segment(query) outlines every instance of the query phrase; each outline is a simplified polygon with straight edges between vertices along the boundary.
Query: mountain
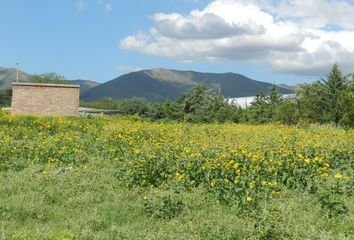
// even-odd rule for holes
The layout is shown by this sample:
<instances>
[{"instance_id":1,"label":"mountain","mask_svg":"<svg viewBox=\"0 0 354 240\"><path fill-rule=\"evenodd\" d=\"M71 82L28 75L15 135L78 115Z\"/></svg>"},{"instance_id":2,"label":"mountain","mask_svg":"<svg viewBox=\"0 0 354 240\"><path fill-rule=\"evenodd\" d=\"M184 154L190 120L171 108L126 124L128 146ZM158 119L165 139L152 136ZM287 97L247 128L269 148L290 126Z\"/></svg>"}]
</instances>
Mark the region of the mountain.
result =
<instances>
[{"instance_id":1,"label":"mountain","mask_svg":"<svg viewBox=\"0 0 354 240\"><path fill-rule=\"evenodd\" d=\"M13 81L14 82L16 82L16 69L14 68L8 68L0 67L0 91L4 90L8 90L11 89ZM100 83L90 80L83 80L77 79L79 80L68 80L71 84L80 85L80 93L82 93L87 90L94 87L98 86ZM29 82L32 75L28 73L21 71L19 71L19 82Z\"/></svg>"},{"instance_id":2,"label":"mountain","mask_svg":"<svg viewBox=\"0 0 354 240\"><path fill-rule=\"evenodd\" d=\"M189 90L198 84L205 84L209 89L220 90L225 97L234 98L239 97L254 96L260 91L268 93L273 84L258 81L251 79L239 74L233 73L204 73L192 71L183 71L164 69L151 69L126 74L103 84L89 80L70 80L72 84L80 85L81 99L85 101L94 101L99 100L105 97L110 97L114 99L125 99L135 97L140 97L145 98L150 101L160 101L168 98L173 99L183 92ZM12 83L16 81L16 69L0 67L0 91L11 89ZM281 93L286 94L293 93L292 86L278 85L278 89ZM29 82L31 74L19 71L19 82Z\"/></svg>"},{"instance_id":3,"label":"mountain","mask_svg":"<svg viewBox=\"0 0 354 240\"><path fill-rule=\"evenodd\" d=\"M14 82L16 82L16 69L14 68L8 68L0 67L0 90L6 90L11 89L13 81ZM19 72L19 81L22 82L28 82L31 76L30 74L20 71Z\"/></svg>"},{"instance_id":4,"label":"mountain","mask_svg":"<svg viewBox=\"0 0 354 240\"><path fill-rule=\"evenodd\" d=\"M105 97L109 97L115 99L123 99L135 97L140 97L145 98L150 101L158 101L169 98L176 98L179 94L192 88L198 84L204 84L210 89L220 90L224 96L232 98L239 97L254 96L260 91L268 93L273 84L258 81L248 78L240 74L232 73L204 73L192 71L183 71L164 69L150 69L129 73L90 89L84 92L81 97L83 101L94 101L99 100ZM293 93L293 91L282 87L278 87L279 92L283 94L288 94Z\"/></svg>"},{"instance_id":5,"label":"mountain","mask_svg":"<svg viewBox=\"0 0 354 240\"><path fill-rule=\"evenodd\" d=\"M89 80L83 80L79 79L77 80L70 80L71 84L80 85L80 93L82 93L89 89L93 88L101 84L95 81Z\"/></svg>"}]
</instances>

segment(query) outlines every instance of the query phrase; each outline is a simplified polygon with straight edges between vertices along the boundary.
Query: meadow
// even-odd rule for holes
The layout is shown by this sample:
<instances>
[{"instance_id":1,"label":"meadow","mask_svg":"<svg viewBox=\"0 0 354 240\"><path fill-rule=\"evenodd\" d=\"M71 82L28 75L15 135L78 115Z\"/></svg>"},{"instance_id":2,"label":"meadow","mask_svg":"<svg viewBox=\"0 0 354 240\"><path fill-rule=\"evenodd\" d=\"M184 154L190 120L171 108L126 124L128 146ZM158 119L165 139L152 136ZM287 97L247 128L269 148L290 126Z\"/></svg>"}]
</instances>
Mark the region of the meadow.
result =
<instances>
[{"instance_id":1,"label":"meadow","mask_svg":"<svg viewBox=\"0 0 354 240\"><path fill-rule=\"evenodd\" d=\"M197 124L170 122L151 122L135 117L49 117L15 116L0 112L0 239L354 239L354 131L329 126L309 125L293 127L274 124L260 125L245 125L230 123Z\"/></svg>"}]
</instances>

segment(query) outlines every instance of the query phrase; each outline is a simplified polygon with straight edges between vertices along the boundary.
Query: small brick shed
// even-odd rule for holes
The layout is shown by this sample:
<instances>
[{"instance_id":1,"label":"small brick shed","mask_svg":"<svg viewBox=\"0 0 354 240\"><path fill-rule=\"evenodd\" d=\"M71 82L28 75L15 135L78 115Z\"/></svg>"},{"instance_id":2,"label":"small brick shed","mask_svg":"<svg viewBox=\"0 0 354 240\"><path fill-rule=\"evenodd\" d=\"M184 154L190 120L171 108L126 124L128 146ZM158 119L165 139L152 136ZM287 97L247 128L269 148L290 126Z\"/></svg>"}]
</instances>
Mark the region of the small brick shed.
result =
<instances>
[{"instance_id":1,"label":"small brick shed","mask_svg":"<svg viewBox=\"0 0 354 240\"><path fill-rule=\"evenodd\" d=\"M15 114L28 114L51 115L79 115L79 103L80 85L55 84L33 83L13 83L12 96L12 112Z\"/></svg>"}]
</instances>

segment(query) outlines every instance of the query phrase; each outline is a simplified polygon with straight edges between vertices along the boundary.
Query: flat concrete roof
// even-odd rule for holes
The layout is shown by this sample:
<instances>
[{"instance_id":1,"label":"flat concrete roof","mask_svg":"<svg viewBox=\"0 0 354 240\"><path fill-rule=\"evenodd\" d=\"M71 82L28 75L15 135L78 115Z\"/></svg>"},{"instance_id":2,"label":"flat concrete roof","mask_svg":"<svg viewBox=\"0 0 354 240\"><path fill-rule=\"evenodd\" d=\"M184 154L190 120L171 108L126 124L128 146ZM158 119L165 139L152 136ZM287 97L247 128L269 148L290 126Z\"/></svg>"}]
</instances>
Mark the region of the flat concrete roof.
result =
<instances>
[{"instance_id":1,"label":"flat concrete roof","mask_svg":"<svg viewBox=\"0 0 354 240\"><path fill-rule=\"evenodd\" d=\"M18 83L13 83L13 86L25 86L42 87L54 87L71 88L80 88L80 85L64 84L57 84L41 83L30 83L20 82Z\"/></svg>"}]
</instances>

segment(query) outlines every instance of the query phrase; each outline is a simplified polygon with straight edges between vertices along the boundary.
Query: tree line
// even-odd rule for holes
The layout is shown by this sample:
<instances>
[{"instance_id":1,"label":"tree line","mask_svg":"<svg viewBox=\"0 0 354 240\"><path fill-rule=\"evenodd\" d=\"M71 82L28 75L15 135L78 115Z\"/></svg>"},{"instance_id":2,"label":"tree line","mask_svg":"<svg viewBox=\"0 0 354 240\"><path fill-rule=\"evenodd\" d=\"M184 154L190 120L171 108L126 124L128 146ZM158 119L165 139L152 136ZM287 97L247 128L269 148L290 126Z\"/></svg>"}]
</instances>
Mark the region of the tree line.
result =
<instances>
[{"instance_id":1,"label":"tree line","mask_svg":"<svg viewBox=\"0 0 354 240\"><path fill-rule=\"evenodd\" d=\"M248 108L243 109L238 106L227 103L223 95L218 91L214 91L208 90L204 85L199 85L190 90L182 94L175 100L168 100L158 103L151 103L139 98L135 98L126 100L117 100L105 99L95 102L81 102L81 106L108 109L114 109L130 115L135 114L153 121L159 121L172 120L196 123L221 122L227 122L261 124L277 122L290 125L294 125L306 123L311 123L330 124L354 127L354 74L344 75L340 70L337 64L334 64L332 68L326 77L312 83L299 85L293 97L283 97L278 91L274 84L268 96L262 92L258 93L255 99ZM42 83L69 83L64 77L55 73L47 73L39 75L33 75L30 80L31 82ZM8 94L0 93L0 106L9 106L10 102Z\"/></svg>"},{"instance_id":2,"label":"tree line","mask_svg":"<svg viewBox=\"0 0 354 240\"><path fill-rule=\"evenodd\" d=\"M82 106L100 108L116 109L127 114L136 114L140 116L154 121L173 120L190 122L194 123L225 122L263 124L277 122L290 125L294 125L306 123L311 123L330 124L354 127L354 75L344 75L339 69L338 64L334 65L326 77L312 83L298 86L294 95L290 97L283 97L278 91L274 84L268 96L262 92L258 93L255 99L248 108L243 109L238 106L227 103L224 97L217 91L209 91L204 85L199 85L189 91L182 94L175 100L169 100L159 103L151 103L147 102L143 99L136 98L128 100L116 100L104 99L100 101L89 103L81 103Z\"/></svg>"}]
</instances>

